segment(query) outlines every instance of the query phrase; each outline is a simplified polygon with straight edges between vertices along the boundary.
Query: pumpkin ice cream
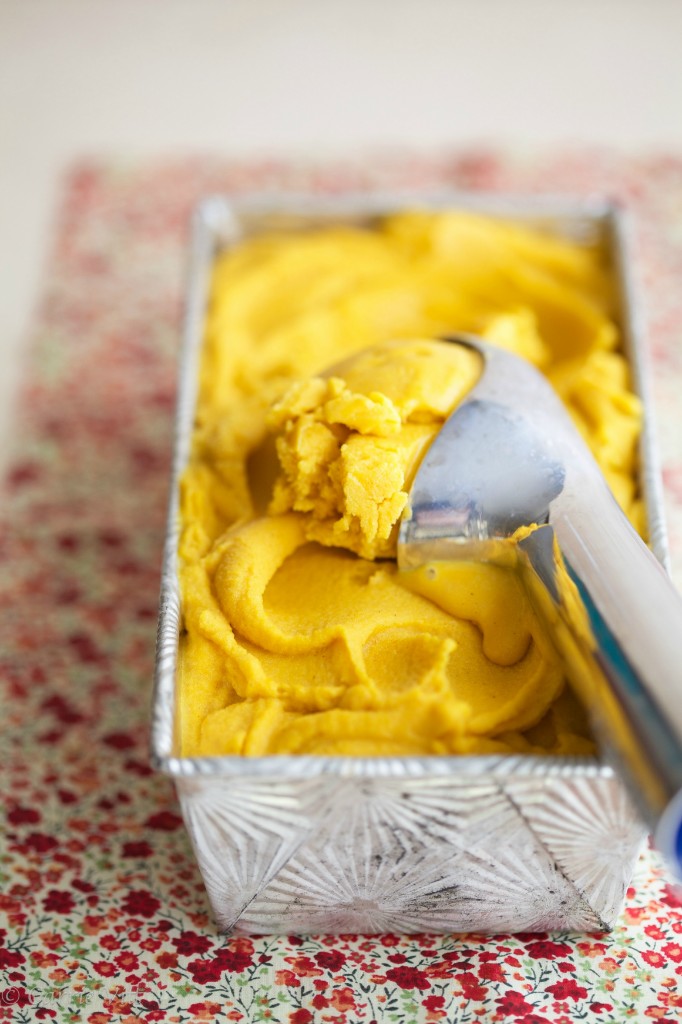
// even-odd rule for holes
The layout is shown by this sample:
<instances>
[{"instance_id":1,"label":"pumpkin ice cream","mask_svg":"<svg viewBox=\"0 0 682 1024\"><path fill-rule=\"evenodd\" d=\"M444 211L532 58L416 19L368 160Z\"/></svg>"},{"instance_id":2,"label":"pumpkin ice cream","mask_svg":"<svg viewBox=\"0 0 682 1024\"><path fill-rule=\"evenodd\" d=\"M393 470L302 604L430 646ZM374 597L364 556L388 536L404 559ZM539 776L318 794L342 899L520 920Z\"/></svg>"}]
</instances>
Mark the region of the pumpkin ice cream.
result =
<instances>
[{"instance_id":1,"label":"pumpkin ice cream","mask_svg":"<svg viewBox=\"0 0 682 1024\"><path fill-rule=\"evenodd\" d=\"M217 260L202 361L193 452L182 483L181 577L184 624L181 652L180 733L183 754L430 754L504 752L588 753L592 749L582 715L565 683L564 669L513 572L494 566L462 564L449 572L446 599L398 572L394 560L396 533L416 464L447 415L478 379L478 356L437 337L469 330L530 359L549 376L591 445L618 498L636 523L641 514L633 482L640 413L638 401L628 390L628 367L619 352L609 276L598 251L500 221L458 213L408 213L390 218L375 229L328 228L305 234L274 235L246 241Z\"/></svg>"},{"instance_id":2,"label":"pumpkin ice cream","mask_svg":"<svg viewBox=\"0 0 682 1024\"><path fill-rule=\"evenodd\" d=\"M273 408L267 420L269 428L278 431L276 448L281 468L268 511L271 516L294 510L305 514L305 538L330 546L347 548L368 559L395 557L395 532L407 501L411 479L424 453L450 411L474 384L480 372L478 356L462 347L431 339L384 343L362 351L324 377L316 377L293 385Z\"/></svg>"}]
</instances>

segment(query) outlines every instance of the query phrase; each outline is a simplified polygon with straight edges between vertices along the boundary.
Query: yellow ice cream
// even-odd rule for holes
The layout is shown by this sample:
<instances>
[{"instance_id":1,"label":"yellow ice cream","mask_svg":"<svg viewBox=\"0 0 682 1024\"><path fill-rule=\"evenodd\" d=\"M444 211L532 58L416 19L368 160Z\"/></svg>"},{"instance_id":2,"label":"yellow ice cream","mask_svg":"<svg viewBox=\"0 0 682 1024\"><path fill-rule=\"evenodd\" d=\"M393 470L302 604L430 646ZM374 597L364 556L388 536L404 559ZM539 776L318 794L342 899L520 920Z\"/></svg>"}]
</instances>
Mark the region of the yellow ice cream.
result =
<instances>
[{"instance_id":1,"label":"yellow ice cream","mask_svg":"<svg viewBox=\"0 0 682 1024\"><path fill-rule=\"evenodd\" d=\"M448 569L447 585L434 592L433 580L403 579L392 560L397 527L416 464L450 410L476 381L479 359L466 349L433 339L453 331L472 331L531 360L550 377L594 451L619 499L637 524L642 515L633 478L640 406L628 389L628 367L620 354L609 275L598 251L507 223L459 213L410 213L395 216L374 230L331 228L300 235L275 235L246 242L217 261L200 376L200 389L192 456L182 484L181 578L185 629L181 649L180 735L183 755L295 753L388 754L519 751L586 752L591 749L582 717L565 685L564 672L514 573L499 567L463 565Z\"/></svg>"},{"instance_id":2,"label":"yellow ice cream","mask_svg":"<svg viewBox=\"0 0 682 1024\"><path fill-rule=\"evenodd\" d=\"M267 421L270 428L278 432L276 448L281 468L268 511L271 516L290 511L305 513L305 538L330 546L347 548L366 558L395 557L395 537L415 469L448 414L480 376L480 357L461 346L428 339L388 342L362 351L324 377L315 377L293 385L271 411Z\"/></svg>"}]
</instances>

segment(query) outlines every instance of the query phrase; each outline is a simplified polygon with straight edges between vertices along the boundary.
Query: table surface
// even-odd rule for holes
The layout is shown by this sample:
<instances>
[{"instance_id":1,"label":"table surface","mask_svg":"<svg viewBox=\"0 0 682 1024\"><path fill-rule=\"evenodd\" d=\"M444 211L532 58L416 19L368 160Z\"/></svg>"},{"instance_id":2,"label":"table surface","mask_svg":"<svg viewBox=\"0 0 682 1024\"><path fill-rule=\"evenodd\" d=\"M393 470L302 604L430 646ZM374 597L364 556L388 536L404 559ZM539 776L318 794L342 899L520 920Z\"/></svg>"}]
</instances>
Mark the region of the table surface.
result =
<instances>
[{"instance_id":1,"label":"table surface","mask_svg":"<svg viewBox=\"0 0 682 1024\"><path fill-rule=\"evenodd\" d=\"M682 150L682 63L679 59L682 6L677 0L581 0L550 4L541 0L330 0L231 0L116 0L2 0L0 7L0 246L3 283L0 311L0 461L5 461L12 428L12 400L21 371L24 344L46 257L60 177L73 158L85 154L153 155L194 151L232 155L295 152L319 156L400 147L458 147L472 142L533 147L571 143Z\"/></svg>"}]
</instances>

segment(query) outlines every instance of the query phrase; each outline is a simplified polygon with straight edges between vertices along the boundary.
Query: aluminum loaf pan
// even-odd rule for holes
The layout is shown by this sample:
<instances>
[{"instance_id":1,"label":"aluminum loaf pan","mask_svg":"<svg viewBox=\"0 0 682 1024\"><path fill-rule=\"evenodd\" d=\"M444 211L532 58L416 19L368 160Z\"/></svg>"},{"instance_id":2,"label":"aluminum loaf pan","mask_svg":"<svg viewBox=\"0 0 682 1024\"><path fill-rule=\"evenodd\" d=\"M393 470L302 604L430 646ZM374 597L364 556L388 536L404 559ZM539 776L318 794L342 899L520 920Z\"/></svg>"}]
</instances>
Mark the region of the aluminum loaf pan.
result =
<instances>
[{"instance_id":1,"label":"aluminum loaf pan","mask_svg":"<svg viewBox=\"0 0 682 1024\"><path fill-rule=\"evenodd\" d=\"M307 197L258 196L234 206L220 196L202 201L194 218L167 535L164 554L153 711L152 754L155 767L174 778L185 821L219 929L241 933L312 933L598 931L614 926L643 838L643 829L612 770L592 759L521 756L375 757L272 756L264 757L181 757L177 739L177 656L182 617L177 558L179 525L178 486L190 450L205 313L213 262L217 251L259 231L345 222L360 223L408 207L465 209L513 218L572 239L598 239L607 249L618 291L620 326L634 384L647 409L641 443L641 480L652 547L661 561L667 560L660 478L653 442L641 312L634 292L626 215L609 202L537 198L489 197L450 193L436 195L358 196L318 200Z\"/></svg>"}]
</instances>

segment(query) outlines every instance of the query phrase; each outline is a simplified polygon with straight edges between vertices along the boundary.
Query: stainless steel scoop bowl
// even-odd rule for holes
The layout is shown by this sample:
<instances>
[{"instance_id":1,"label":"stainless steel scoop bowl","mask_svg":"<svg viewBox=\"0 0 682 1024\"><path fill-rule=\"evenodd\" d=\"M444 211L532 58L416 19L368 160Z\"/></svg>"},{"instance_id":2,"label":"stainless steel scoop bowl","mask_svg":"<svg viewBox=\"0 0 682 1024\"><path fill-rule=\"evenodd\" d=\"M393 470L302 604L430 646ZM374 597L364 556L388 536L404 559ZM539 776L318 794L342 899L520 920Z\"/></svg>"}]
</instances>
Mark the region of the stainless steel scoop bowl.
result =
<instances>
[{"instance_id":1,"label":"stainless steel scoop bowl","mask_svg":"<svg viewBox=\"0 0 682 1024\"><path fill-rule=\"evenodd\" d=\"M604 757L619 770L660 848L682 876L682 600L666 573L623 514L590 452L547 379L524 360L465 334L445 339L478 351L483 371L477 384L444 424L417 471L398 535L398 565L406 571L433 561L460 559L517 563L537 610L548 620L552 636L567 665L569 677L588 710ZM509 540L519 527L540 525L518 544Z\"/></svg>"}]
</instances>

